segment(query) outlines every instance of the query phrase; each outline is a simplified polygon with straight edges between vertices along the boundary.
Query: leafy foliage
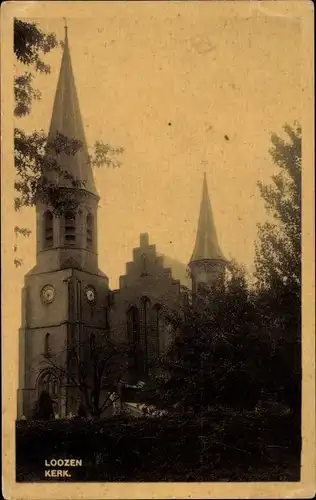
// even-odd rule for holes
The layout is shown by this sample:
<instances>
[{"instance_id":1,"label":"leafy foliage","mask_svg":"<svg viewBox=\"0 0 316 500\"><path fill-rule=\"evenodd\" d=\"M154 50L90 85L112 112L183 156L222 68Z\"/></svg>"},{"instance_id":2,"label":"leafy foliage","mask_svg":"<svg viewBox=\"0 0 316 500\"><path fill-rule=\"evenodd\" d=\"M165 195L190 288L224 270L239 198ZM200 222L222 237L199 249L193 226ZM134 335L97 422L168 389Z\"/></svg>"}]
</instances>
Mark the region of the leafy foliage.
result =
<instances>
[{"instance_id":1,"label":"leafy foliage","mask_svg":"<svg viewBox=\"0 0 316 500\"><path fill-rule=\"evenodd\" d=\"M47 34L40 30L35 23L26 22L19 19L14 19L14 51L18 61L19 61L25 65L35 65L36 71L48 73L50 72L50 67L43 62L40 57L41 52L45 55L58 45L58 42L54 33Z\"/></svg>"},{"instance_id":2,"label":"leafy foliage","mask_svg":"<svg viewBox=\"0 0 316 500\"><path fill-rule=\"evenodd\" d=\"M37 72L49 74L51 69L49 65L45 64L41 58L41 54L47 54L53 49L58 46L58 41L53 33L46 34L38 28L36 24L23 21L18 19L14 19L14 52L16 57L19 62L26 66L34 66ZM15 76L14 87L16 105L14 111L15 117L24 116L30 113L33 100L41 98L41 93L32 87L32 83L34 76L29 72L24 73L26 74Z\"/></svg>"},{"instance_id":3,"label":"leafy foliage","mask_svg":"<svg viewBox=\"0 0 316 500\"><path fill-rule=\"evenodd\" d=\"M106 166L115 168L120 166L120 163L115 156L121 154L125 151L123 147L112 148L110 145L100 141L96 141L94 147L94 154L89 157L89 163L94 167L99 167Z\"/></svg>"},{"instance_id":4,"label":"leafy foliage","mask_svg":"<svg viewBox=\"0 0 316 500\"><path fill-rule=\"evenodd\" d=\"M258 184L271 220L258 226L258 239L256 243L256 251L255 264L257 282L261 295L258 305L266 328L270 333L275 345L275 350L279 365L279 381L285 398L300 417L301 371L301 149L302 133L300 124L296 123L292 126L285 125L284 130L287 136L286 141L274 133L271 138L272 144L270 154L279 171L272 177L273 184L268 185Z\"/></svg>"},{"instance_id":5,"label":"leafy foliage","mask_svg":"<svg viewBox=\"0 0 316 500\"><path fill-rule=\"evenodd\" d=\"M17 117L21 117L26 115L30 113L31 107L33 100L40 100L41 96L40 92L32 87L33 75L27 72L23 75L15 76L14 83L14 91L16 106L15 104L14 115Z\"/></svg>"},{"instance_id":6,"label":"leafy foliage","mask_svg":"<svg viewBox=\"0 0 316 500\"><path fill-rule=\"evenodd\" d=\"M290 140L286 141L274 133L271 138L272 146L270 153L274 162L279 169L278 173L272 176L273 183L265 186L262 182L258 183L261 195L264 200L267 211L273 220L258 225L258 239L256 247L256 276L260 287L272 290L278 290L284 287L291 287L299 297L301 280L301 126L296 124L292 127L286 124L283 128Z\"/></svg>"},{"instance_id":7,"label":"leafy foliage","mask_svg":"<svg viewBox=\"0 0 316 500\"><path fill-rule=\"evenodd\" d=\"M184 411L191 410L198 413L206 411L208 407L218 404L254 408L263 391L268 392L266 369L270 354L269 337L256 326L258 320L253 291L249 289L244 271L234 264L231 269L231 274L224 287L210 293L206 290L191 306L186 306L181 315L177 317L175 324L178 334L165 360L165 365L168 375L159 382L159 391L167 406L173 405Z\"/></svg>"},{"instance_id":8,"label":"leafy foliage","mask_svg":"<svg viewBox=\"0 0 316 500\"><path fill-rule=\"evenodd\" d=\"M67 197L54 180L57 177L70 181L70 187L79 189L84 187L84 182L76 179L69 171L62 168L57 159L59 155L64 154L68 156L72 156L81 150L82 146L80 141L73 139L69 139L63 135L58 133L53 142L48 143L47 138L43 133L34 132L28 135L19 129L15 129L15 137L14 141L15 149L15 165L19 180L15 182L15 190L20 195L15 198L15 207L18 211L21 207L28 206L33 206L39 198L45 203L52 204L55 210L60 209L62 198L67 202ZM51 172L55 174L52 182L48 177Z\"/></svg>"}]
</instances>

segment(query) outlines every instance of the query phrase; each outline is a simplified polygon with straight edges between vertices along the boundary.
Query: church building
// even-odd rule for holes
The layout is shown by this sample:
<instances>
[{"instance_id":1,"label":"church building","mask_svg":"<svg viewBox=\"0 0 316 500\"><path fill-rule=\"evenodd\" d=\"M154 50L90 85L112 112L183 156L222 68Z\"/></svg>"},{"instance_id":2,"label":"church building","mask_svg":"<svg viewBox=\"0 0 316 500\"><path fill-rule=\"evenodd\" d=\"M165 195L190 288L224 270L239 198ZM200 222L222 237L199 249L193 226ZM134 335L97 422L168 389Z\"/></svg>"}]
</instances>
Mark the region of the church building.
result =
<instances>
[{"instance_id":1,"label":"church building","mask_svg":"<svg viewBox=\"0 0 316 500\"><path fill-rule=\"evenodd\" d=\"M98 231L98 206L99 198L88 156L88 152L75 83L66 28L64 48L50 125L48 140L53 142L59 134L80 141L83 147L74 155L60 153L57 163L80 183L74 188L70 179L49 168L43 174L56 188L61 198L70 192L76 197L79 206L77 210L66 209L61 216L56 215L51 205L40 198L36 204L36 266L26 274L22 294L22 322L19 334L19 366L18 419L22 414L29 418L41 392L46 389L50 394L57 413L61 416L77 411L74 395L76 391L70 384L59 385L43 360L52 352L60 352L60 363L67 363L65 348L75 338L110 335L113 340L128 342L138 347L133 361L140 373L147 373L151 362L166 350L172 334L164 319L164 308L178 308L184 299L185 291L179 280L174 278L172 268L166 265L164 257L157 253L156 246L150 242L148 233L141 234L138 247L133 249L131 261L126 264L126 273L120 277L118 290L111 290L107 276L98 267ZM188 265L193 293L210 284L223 273L228 262L219 247L208 191L206 176L204 175L202 195L195 246Z\"/></svg>"}]
</instances>

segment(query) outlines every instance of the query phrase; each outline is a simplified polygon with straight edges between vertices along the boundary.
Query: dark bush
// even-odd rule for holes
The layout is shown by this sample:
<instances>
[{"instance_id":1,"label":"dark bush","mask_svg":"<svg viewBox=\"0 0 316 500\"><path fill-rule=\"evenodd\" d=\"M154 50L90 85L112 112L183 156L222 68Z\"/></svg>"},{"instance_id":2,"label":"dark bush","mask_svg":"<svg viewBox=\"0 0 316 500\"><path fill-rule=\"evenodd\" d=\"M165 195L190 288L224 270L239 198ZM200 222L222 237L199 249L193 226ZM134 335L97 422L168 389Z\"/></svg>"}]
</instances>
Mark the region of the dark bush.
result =
<instances>
[{"instance_id":1,"label":"dark bush","mask_svg":"<svg viewBox=\"0 0 316 500\"><path fill-rule=\"evenodd\" d=\"M80 402L78 409L78 417L82 418L86 418L87 416L87 412L85 406L81 403Z\"/></svg>"},{"instance_id":2,"label":"dark bush","mask_svg":"<svg viewBox=\"0 0 316 500\"><path fill-rule=\"evenodd\" d=\"M153 418L131 419L122 416L101 420L88 420L80 419L43 422L17 422L16 439L17 481L27 481L31 474L33 480L44 480L44 463L51 458L74 458L83 460L83 466L71 469L73 481L181 481L260 480L275 481L284 480L293 481L299 480L300 458L300 448L293 444L292 436L298 434L289 415L272 415L261 413L235 411L218 408L211 411L200 419L176 416L165 418Z\"/></svg>"}]
</instances>

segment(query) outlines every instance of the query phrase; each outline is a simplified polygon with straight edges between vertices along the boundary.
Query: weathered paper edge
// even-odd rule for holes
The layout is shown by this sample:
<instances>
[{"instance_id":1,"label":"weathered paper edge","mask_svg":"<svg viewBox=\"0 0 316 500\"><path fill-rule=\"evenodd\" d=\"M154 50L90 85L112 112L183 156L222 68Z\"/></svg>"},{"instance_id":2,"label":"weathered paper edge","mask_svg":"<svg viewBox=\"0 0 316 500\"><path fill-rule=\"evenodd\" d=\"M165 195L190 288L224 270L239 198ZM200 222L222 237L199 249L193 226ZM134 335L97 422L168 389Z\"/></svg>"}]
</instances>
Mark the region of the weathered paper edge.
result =
<instances>
[{"instance_id":1,"label":"weathered paper edge","mask_svg":"<svg viewBox=\"0 0 316 500\"><path fill-rule=\"evenodd\" d=\"M302 18L304 57L302 80L304 84L304 114L302 123L303 135L303 220L302 224L303 244L302 266L303 282L303 299L302 304L303 326L303 390L302 419L303 444L302 455L302 478L300 482L292 483L112 483L50 483L20 484L15 482L15 429L16 407L16 382L12 376L12 359L5 356L6 348L15 332L10 332L9 323L14 306L9 304L13 267L12 262L13 232L9 221L5 219L6 208L13 202L13 186L6 183L8 169L13 167L13 88L12 84L13 36L13 17L73 17L71 9L75 9L75 17L85 17L87 7L91 18L92 5L96 16L96 11L103 8L101 2L79 2L51 2L7 2L1 5L1 99L2 121L1 137L2 193L2 284L6 293L2 295L2 391L3 417L2 435L3 449L2 453L3 463L2 473L4 497L8 499L28 498L32 499L95 498L128 499L137 498L275 498L305 498L314 496L315 492L315 332L314 225L313 211L314 197L314 146L313 55L313 3L303 0L288 2L269 1L253 2L220 2L222 11L227 11L227 15L245 16L257 9L266 15L298 16ZM133 8L142 8L141 2L133 2ZM166 8L166 4L162 1L161 8Z\"/></svg>"}]
</instances>

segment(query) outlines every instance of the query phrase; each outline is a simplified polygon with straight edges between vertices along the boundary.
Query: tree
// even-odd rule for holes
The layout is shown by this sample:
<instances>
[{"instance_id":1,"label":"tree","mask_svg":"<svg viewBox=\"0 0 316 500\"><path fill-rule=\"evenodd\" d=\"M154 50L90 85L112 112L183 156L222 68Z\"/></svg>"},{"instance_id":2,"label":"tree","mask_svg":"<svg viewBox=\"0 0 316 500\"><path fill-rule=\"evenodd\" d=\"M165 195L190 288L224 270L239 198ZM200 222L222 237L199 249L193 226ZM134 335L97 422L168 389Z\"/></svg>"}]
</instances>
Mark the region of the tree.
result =
<instances>
[{"instance_id":1,"label":"tree","mask_svg":"<svg viewBox=\"0 0 316 500\"><path fill-rule=\"evenodd\" d=\"M56 213L60 215L71 206L72 211L78 209L78 199L73 195L73 190L62 191L42 175L49 170L54 170L69 180L74 188L85 187L80 182L73 178L67 170L61 168L58 158L60 154L75 155L82 147L81 141L59 134L52 143L48 143L47 135L41 131L35 131L27 135L22 129L15 127L14 132L14 152L16 175L16 180L14 185L16 193L14 204L17 211L24 207L33 207L38 199L51 204ZM33 101L42 98L41 93L33 87L34 76L38 73L50 74L51 68L41 58L60 45L54 33L45 33L34 23L14 19L14 52L18 62L29 69L25 72L14 77L15 110L14 115L17 119L30 114ZM108 144L98 140L93 147L90 156L89 161L93 167L110 166L115 167L121 165L116 156L124 151L121 147L113 148ZM31 232L26 228L15 226L16 235L28 236ZM15 258L15 266L21 265L21 259ZM17 252L17 245L13 250Z\"/></svg>"},{"instance_id":2,"label":"tree","mask_svg":"<svg viewBox=\"0 0 316 500\"><path fill-rule=\"evenodd\" d=\"M16 57L19 62L28 67L33 66L37 72L49 74L51 69L49 65L45 64L41 58L41 54L46 54L58 46L58 41L54 33L46 34L38 28L35 23L29 23L18 19L14 19L14 52ZM14 77L14 86L15 104L14 115L18 117L24 116L30 113L33 100L40 99L42 94L37 90L33 88L32 84L34 77L33 73L26 72L25 73Z\"/></svg>"},{"instance_id":3,"label":"tree","mask_svg":"<svg viewBox=\"0 0 316 500\"><path fill-rule=\"evenodd\" d=\"M232 263L226 282L221 284L217 289L205 290L177 315L171 315L174 327L178 334L167 355L165 363L166 375L158 383L158 391L167 406L176 406L185 410L190 409L197 413L204 413L207 408L216 405L239 406L253 408L271 381L266 372L271 353L269 336L260 330L254 291L248 285L244 269Z\"/></svg>"},{"instance_id":4,"label":"tree","mask_svg":"<svg viewBox=\"0 0 316 500\"><path fill-rule=\"evenodd\" d=\"M272 184L268 185L259 182L259 188L267 210L270 220L258 225L258 238L256 243L255 274L259 291L258 302L264 327L270 332L279 369L276 375L276 382L292 410L300 414L301 374L301 197L301 126L295 122L294 126L285 125L284 130L288 137L287 141L275 134L271 135L272 146L270 150L271 157L278 169L277 173L272 176Z\"/></svg>"},{"instance_id":5,"label":"tree","mask_svg":"<svg viewBox=\"0 0 316 500\"><path fill-rule=\"evenodd\" d=\"M290 407L293 415L300 417L300 389L301 375L300 352L300 296L301 274L300 264L301 232L301 127L297 124L293 127L286 125L284 129L289 138L287 142L273 133L270 153L279 170L272 178L273 185L265 185L259 182L259 188L271 220L258 226L255 265L257 281L253 287L248 286L245 271L234 264L226 281L212 290L206 288L174 320L175 329L179 332L166 360L167 375L157 385L166 405L176 405L185 409L191 408L196 412L203 413L208 406L219 404L231 406L254 407L258 400L267 400L271 398Z\"/></svg>"},{"instance_id":6,"label":"tree","mask_svg":"<svg viewBox=\"0 0 316 500\"><path fill-rule=\"evenodd\" d=\"M270 152L273 161L278 168L278 172L272 176L272 184L266 185L259 181L258 185L266 208L271 220L258 225L258 239L256 245L256 256L255 261L257 282L261 288L271 290L285 287L290 288L299 296L301 281L301 126L296 123L293 127L285 125L284 130L289 138L288 142L274 133L271 137L272 146Z\"/></svg>"},{"instance_id":7,"label":"tree","mask_svg":"<svg viewBox=\"0 0 316 500\"><path fill-rule=\"evenodd\" d=\"M60 386L66 385L71 390L74 401L79 403L78 408L80 415L88 414L94 417L99 417L116 401L120 401L120 383L128 367L127 358L128 350L126 344L113 342L103 334L92 334L80 340L73 338L70 344L66 344L63 350L54 352L50 351L49 355L45 355L43 361L43 367L49 370L53 377L59 381Z\"/></svg>"}]
</instances>

